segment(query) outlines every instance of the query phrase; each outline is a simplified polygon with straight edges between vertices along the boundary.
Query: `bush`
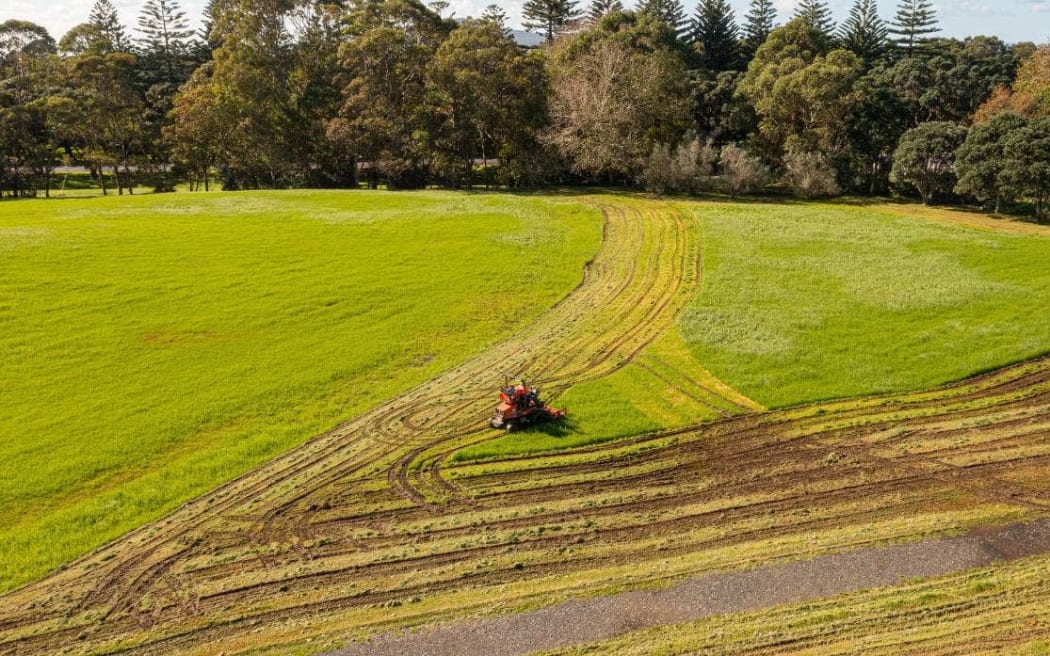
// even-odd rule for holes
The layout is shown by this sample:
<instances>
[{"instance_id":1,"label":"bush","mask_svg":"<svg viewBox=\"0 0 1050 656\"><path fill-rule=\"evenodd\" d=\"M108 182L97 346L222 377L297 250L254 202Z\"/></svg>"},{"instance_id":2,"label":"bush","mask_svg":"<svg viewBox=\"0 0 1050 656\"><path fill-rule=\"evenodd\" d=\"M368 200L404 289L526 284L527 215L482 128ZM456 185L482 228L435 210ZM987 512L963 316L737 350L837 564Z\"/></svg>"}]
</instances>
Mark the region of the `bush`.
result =
<instances>
[{"instance_id":1,"label":"bush","mask_svg":"<svg viewBox=\"0 0 1050 656\"><path fill-rule=\"evenodd\" d=\"M837 181L837 173L826 156L821 153L813 151L790 151L785 157L784 161L785 165L784 181L792 190L795 196L802 198L814 198L822 196L834 196L840 193L841 189Z\"/></svg>"},{"instance_id":2,"label":"bush","mask_svg":"<svg viewBox=\"0 0 1050 656\"><path fill-rule=\"evenodd\" d=\"M727 145L721 151L721 162L723 173L722 179L725 190L731 197L744 193L749 193L759 190L768 184L771 179L770 169L757 158L752 156L745 150L735 145Z\"/></svg>"},{"instance_id":3,"label":"bush","mask_svg":"<svg viewBox=\"0 0 1050 656\"><path fill-rule=\"evenodd\" d=\"M717 152L710 141L702 141L698 137L689 136L682 143L673 149L665 144L656 144L643 171L641 180L648 191L659 194L674 192L696 193L704 189L710 182L717 157Z\"/></svg>"},{"instance_id":4,"label":"bush","mask_svg":"<svg viewBox=\"0 0 1050 656\"><path fill-rule=\"evenodd\" d=\"M656 143L643 170L641 179L647 191L662 195L672 190L674 182L673 162L669 145Z\"/></svg>"}]
</instances>

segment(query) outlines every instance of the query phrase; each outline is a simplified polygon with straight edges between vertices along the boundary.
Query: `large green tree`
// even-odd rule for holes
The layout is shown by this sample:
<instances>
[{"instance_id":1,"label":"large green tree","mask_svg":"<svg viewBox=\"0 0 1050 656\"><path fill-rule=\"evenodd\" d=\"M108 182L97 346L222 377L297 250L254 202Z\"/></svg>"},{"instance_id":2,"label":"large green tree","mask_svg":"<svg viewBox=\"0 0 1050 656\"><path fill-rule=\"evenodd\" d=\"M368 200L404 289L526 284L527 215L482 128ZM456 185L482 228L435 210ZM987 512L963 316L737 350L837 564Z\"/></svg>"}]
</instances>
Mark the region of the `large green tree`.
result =
<instances>
[{"instance_id":1,"label":"large green tree","mask_svg":"<svg viewBox=\"0 0 1050 656\"><path fill-rule=\"evenodd\" d=\"M904 134L894 154L894 161L890 176L891 181L903 188L913 187L920 195L924 203L931 204L938 195L950 192L956 185L955 166L955 154L965 141L967 130L952 122L928 122L911 129Z\"/></svg>"},{"instance_id":2,"label":"large green tree","mask_svg":"<svg viewBox=\"0 0 1050 656\"><path fill-rule=\"evenodd\" d=\"M851 173L847 182L850 188L859 192L873 194L885 194L889 192L889 173L891 169L893 154L904 132L914 125L914 115L906 102L890 87L884 84L877 71L870 71L855 83L854 88L858 101L853 108L847 121L849 140L848 160Z\"/></svg>"},{"instance_id":3,"label":"large green tree","mask_svg":"<svg viewBox=\"0 0 1050 656\"><path fill-rule=\"evenodd\" d=\"M547 137L577 175L618 183L637 179L656 143L677 143L689 124L689 105L687 101L687 75L684 53L674 33L666 23L644 13L621 13L607 16L596 27L560 44L552 54L550 67L553 91L551 102L552 125Z\"/></svg>"},{"instance_id":4,"label":"large green tree","mask_svg":"<svg viewBox=\"0 0 1050 656\"><path fill-rule=\"evenodd\" d=\"M163 128L164 139L171 149L171 156L187 171L193 190L201 186L206 190L210 189L212 167L218 165L224 173L234 170L234 160L237 147L237 110L232 98L223 94L213 80L215 64L211 61L197 69L174 100L170 115L173 121Z\"/></svg>"},{"instance_id":5,"label":"large green tree","mask_svg":"<svg viewBox=\"0 0 1050 656\"><path fill-rule=\"evenodd\" d=\"M706 136L719 145L746 141L755 128L756 120L753 107L736 91L745 74L735 70L717 72L704 69L694 70L691 81L691 91L692 105L695 128L698 133Z\"/></svg>"},{"instance_id":6,"label":"large green tree","mask_svg":"<svg viewBox=\"0 0 1050 656\"><path fill-rule=\"evenodd\" d=\"M117 10L110 0L96 0L89 16L88 23L95 27L101 37L106 43L106 52L130 52L132 48L125 29L119 18Z\"/></svg>"},{"instance_id":7,"label":"large green tree","mask_svg":"<svg viewBox=\"0 0 1050 656\"><path fill-rule=\"evenodd\" d=\"M963 41L951 40L938 40L935 47L923 49L910 56L876 66L874 72L879 86L894 90L911 109L913 125L930 121L950 121L968 123L974 114L996 89L1012 80L1017 66L1017 57L1005 43L995 37L973 37Z\"/></svg>"},{"instance_id":8,"label":"large green tree","mask_svg":"<svg viewBox=\"0 0 1050 656\"><path fill-rule=\"evenodd\" d=\"M704 66L712 70L721 71L736 67L739 60L739 28L736 23L734 13L727 0L701 0L692 23L692 37L694 42L699 43L702 47Z\"/></svg>"},{"instance_id":9,"label":"large green tree","mask_svg":"<svg viewBox=\"0 0 1050 656\"><path fill-rule=\"evenodd\" d=\"M184 93L192 91L187 97L203 104L203 108L221 107L224 119L232 123L232 134L224 143L222 158L224 185L230 188L282 187L293 183L298 173L308 166L309 153L303 153L302 125L294 109L290 85L294 63L288 29L290 14L294 8L293 0L227 0L217 15L213 32L224 34L221 48L216 49L214 65L207 76L195 76ZM183 102L179 115L198 115L203 109L186 107ZM206 84L208 89L201 91L192 88L197 84Z\"/></svg>"},{"instance_id":10,"label":"large green tree","mask_svg":"<svg viewBox=\"0 0 1050 656\"><path fill-rule=\"evenodd\" d=\"M687 12L680 0L641 0L638 4L638 11L649 15L664 23L670 27L676 36L680 36L685 32L688 22Z\"/></svg>"},{"instance_id":11,"label":"large green tree","mask_svg":"<svg viewBox=\"0 0 1050 656\"><path fill-rule=\"evenodd\" d=\"M340 55L340 47L344 39L343 29L344 9L338 1L314 0L300 4L292 11L290 23L294 26L295 43L292 52L291 73L289 79L290 107L298 123L297 135L300 140L299 150L303 153L303 166L299 173L300 183L308 186L345 187L357 184L356 159L341 144L330 139L327 132L328 121L337 115L343 99L338 80L343 71Z\"/></svg>"},{"instance_id":12,"label":"large green tree","mask_svg":"<svg viewBox=\"0 0 1050 656\"><path fill-rule=\"evenodd\" d=\"M340 49L342 92L342 102L337 115L328 125L329 136L367 164L370 184L374 186L383 178L391 188L416 188L427 184L432 151L431 137L437 118L428 100L427 73L436 52L451 31L453 25L416 0L390 0L379 5L364 4L351 15L352 35Z\"/></svg>"},{"instance_id":13,"label":"large green tree","mask_svg":"<svg viewBox=\"0 0 1050 656\"><path fill-rule=\"evenodd\" d=\"M51 174L57 162L56 151L58 144L54 128L53 99L63 86L62 63L56 55L56 44L45 28L30 22L11 19L0 25L0 196L7 190L12 196L34 196L42 186L45 195L49 193Z\"/></svg>"},{"instance_id":14,"label":"large green tree","mask_svg":"<svg viewBox=\"0 0 1050 656\"><path fill-rule=\"evenodd\" d=\"M1004 148L1005 162L999 176L999 184L1003 192L1018 198L1028 198L1034 203L1036 219L1042 221L1046 216L1047 203L1050 199L1050 116L1044 116L1030 121L1027 125L1008 134L1004 139Z\"/></svg>"},{"instance_id":15,"label":"large green tree","mask_svg":"<svg viewBox=\"0 0 1050 656\"><path fill-rule=\"evenodd\" d=\"M434 114L441 119L435 130L435 156L432 168L453 186L474 184L474 164L479 158L485 166L491 161L498 161L503 180L515 184L530 182L529 176L536 163L534 156L539 148L536 136L547 120L546 102L548 87L542 61L538 56L524 52L497 24L485 21L468 21L453 31L447 40L439 46L427 71L428 94Z\"/></svg>"},{"instance_id":16,"label":"large green tree","mask_svg":"<svg viewBox=\"0 0 1050 656\"><path fill-rule=\"evenodd\" d=\"M987 122L974 127L969 133L964 143L957 153L955 168L958 180L955 190L958 194L972 196L983 203L989 203L996 214L1000 211L1003 198L1003 187L1000 183L1000 177L1007 165L1006 141L1014 132L1027 126L1027 120L1015 114L1007 112L996 116Z\"/></svg>"},{"instance_id":17,"label":"large green tree","mask_svg":"<svg viewBox=\"0 0 1050 656\"><path fill-rule=\"evenodd\" d=\"M135 56L125 53L114 52L104 55L87 54L77 57L70 62L71 95L81 116L71 131L75 135L82 159L89 163L103 193L107 193L104 170L111 166L118 193L132 192L134 187L130 167L134 156L142 152L144 131L142 116L142 101L134 86Z\"/></svg>"},{"instance_id":18,"label":"large green tree","mask_svg":"<svg viewBox=\"0 0 1050 656\"><path fill-rule=\"evenodd\" d=\"M796 19L772 33L766 43L759 49L739 87L739 92L751 102L759 118L759 134L766 156L777 161L788 151L818 151L831 158L840 154L848 145L847 133L848 117L857 100L853 85L863 69L862 60L845 50L825 51L823 35L806 20Z\"/></svg>"},{"instance_id":19,"label":"large green tree","mask_svg":"<svg viewBox=\"0 0 1050 656\"><path fill-rule=\"evenodd\" d=\"M146 0L142 8L138 21L138 30L143 36L139 39L140 71L144 72L149 79L150 86L157 83L180 84L188 77L188 68L192 63L190 56L190 42L195 32L189 27L188 20L177 0Z\"/></svg>"}]
</instances>

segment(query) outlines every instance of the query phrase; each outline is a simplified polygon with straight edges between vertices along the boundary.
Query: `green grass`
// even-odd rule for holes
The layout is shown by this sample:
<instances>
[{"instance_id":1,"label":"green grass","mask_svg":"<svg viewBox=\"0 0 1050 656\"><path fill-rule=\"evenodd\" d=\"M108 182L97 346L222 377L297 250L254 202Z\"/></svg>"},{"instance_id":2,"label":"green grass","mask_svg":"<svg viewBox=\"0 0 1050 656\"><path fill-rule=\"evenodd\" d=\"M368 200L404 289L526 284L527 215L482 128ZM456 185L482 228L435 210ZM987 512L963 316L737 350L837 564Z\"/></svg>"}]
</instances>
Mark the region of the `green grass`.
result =
<instances>
[{"instance_id":1,"label":"green grass","mask_svg":"<svg viewBox=\"0 0 1050 656\"><path fill-rule=\"evenodd\" d=\"M534 426L528 430L496 438L457 452L452 460L459 462L543 453L607 442L616 439L693 425L700 421L718 418L720 411L733 412L733 406L714 389L717 384L691 355L677 332L673 330L645 350L639 359L609 376L575 385L552 404L570 410L566 420L560 424Z\"/></svg>"},{"instance_id":2,"label":"green grass","mask_svg":"<svg viewBox=\"0 0 1050 656\"><path fill-rule=\"evenodd\" d=\"M680 321L680 329L695 356L717 377L765 406L780 407L813 401L926 388L1050 351L1050 237L998 233L907 216L907 209L890 210L811 203L741 204L690 203L704 230L704 278L699 295Z\"/></svg>"},{"instance_id":3,"label":"green grass","mask_svg":"<svg viewBox=\"0 0 1050 656\"><path fill-rule=\"evenodd\" d=\"M157 196L70 201L0 203L0 356L5 366L0 427L0 590L10 589L153 518L476 353L573 289L599 243L600 215L568 200L443 193L298 192ZM533 278L529 286L518 283L523 269Z\"/></svg>"}]
</instances>

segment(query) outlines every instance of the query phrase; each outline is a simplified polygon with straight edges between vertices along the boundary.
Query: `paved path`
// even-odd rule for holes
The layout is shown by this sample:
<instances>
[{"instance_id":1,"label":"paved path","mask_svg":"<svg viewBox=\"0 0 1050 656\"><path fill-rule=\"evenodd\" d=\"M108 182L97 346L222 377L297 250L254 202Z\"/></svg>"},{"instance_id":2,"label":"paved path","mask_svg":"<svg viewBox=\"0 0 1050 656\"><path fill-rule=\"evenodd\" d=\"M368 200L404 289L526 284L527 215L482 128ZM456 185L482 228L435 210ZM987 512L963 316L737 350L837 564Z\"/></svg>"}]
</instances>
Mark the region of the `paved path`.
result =
<instances>
[{"instance_id":1,"label":"paved path","mask_svg":"<svg viewBox=\"0 0 1050 656\"><path fill-rule=\"evenodd\" d=\"M1050 519L1003 528L981 529L966 536L822 557L807 561L740 572L710 575L680 583L666 590L625 593L609 597L563 603L546 609L490 619L470 621L412 632L381 635L369 643L356 644L329 654L335 656L514 656L603 640L646 627L687 622L715 615L751 611L774 606L820 599L839 594L892 585L910 577L934 577L1005 561L1050 552Z\"/></svg>"}]
</instances>

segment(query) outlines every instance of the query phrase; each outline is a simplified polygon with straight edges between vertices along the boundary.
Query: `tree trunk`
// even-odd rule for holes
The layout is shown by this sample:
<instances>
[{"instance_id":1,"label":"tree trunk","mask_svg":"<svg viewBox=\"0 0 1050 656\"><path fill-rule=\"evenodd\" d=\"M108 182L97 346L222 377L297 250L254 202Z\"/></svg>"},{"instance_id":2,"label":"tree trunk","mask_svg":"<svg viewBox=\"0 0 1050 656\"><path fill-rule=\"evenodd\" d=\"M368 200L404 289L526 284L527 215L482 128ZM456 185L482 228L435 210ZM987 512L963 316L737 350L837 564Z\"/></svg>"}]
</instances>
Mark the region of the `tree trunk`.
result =
<instances>
[{"instance_id":1,"label":"tree trunk","mask_svg":"<svg viewBox=\"0 0 1050 656\"><path fill-rule=\"evenodd\" d=\"M107 196L108 193L105 181L105 174L103 165L99 164L97 168L97 175L101 191L103 196Z\"/></svg>"},{"instance_id":2,"label":"tree trunk","mask_svg":"<svg viewBox=\"0 0 1050 656\"><path fill-rule=\"evenodd\" d=\"M134 195L132 175L128 161L125 159L124 163L125 177L125 181L128 191L129 195Z\"/></svg>"},{"instance_id":3,"label":"tree trunk","mask_svg":"<svg viewBox=\"0 0 1050 656\"><path fill-rule=\"evenodd\" d=\"M113 166L113 171L115 179L118 195L122 196L124 191L123 184L121 178L118 164L114 163Z\"/></svg>"}]
</instances>

